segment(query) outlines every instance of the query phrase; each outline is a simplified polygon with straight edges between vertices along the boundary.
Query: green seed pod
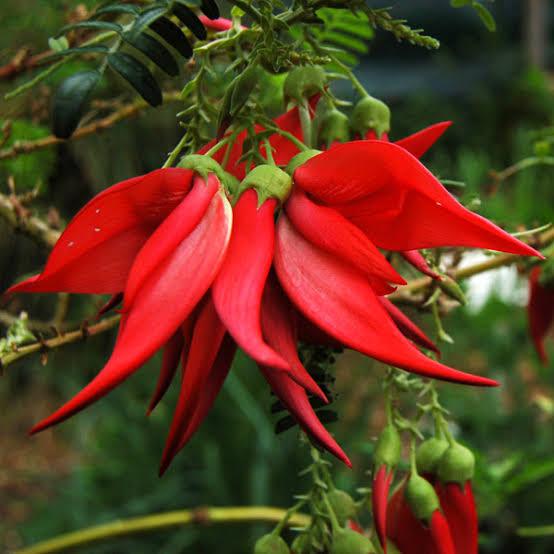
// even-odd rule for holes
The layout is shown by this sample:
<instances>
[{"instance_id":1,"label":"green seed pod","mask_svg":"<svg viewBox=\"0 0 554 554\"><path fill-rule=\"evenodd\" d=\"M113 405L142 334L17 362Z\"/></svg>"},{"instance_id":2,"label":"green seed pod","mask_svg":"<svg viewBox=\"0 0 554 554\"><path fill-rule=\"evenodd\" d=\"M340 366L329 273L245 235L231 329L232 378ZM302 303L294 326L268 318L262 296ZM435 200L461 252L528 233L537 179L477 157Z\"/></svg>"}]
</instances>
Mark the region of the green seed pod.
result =
<instances>
[{"instance_id":1,"label":"green seed pod","mask_svg":"<svg viewBox=\"0 0 554 554\"><path fill-rule=\"evenodd\" d=\"M436 493L432 485L424 478L416 474L410 475L405 491L406 500L416 518L422 521L429 522L433 513L439 509L440 504Z\"/></svg>"},{"instance_id":2,"label":"green seed pod","mask_svg":"<svg viewBox=\"0 0 554 554\"><path fill-rule=\"evenodd\" d=\"M356 514L356 508L355 503L351 496L342 490L335 489L327 494L327 499L328 499L340 525L345 525L348 520L354 518Z\"/></svg>"},{"instance_id":3,"label":"green seed pod","mask_svg":"<svg viewBox=\"0 0 554 554\"><path fill-rule=\"evenodd\" d=\"M321 66L300 66L291 70L286 79L284 85L284 96L286 100L292 99L298 102L301 102L319 92L323 92L326 82L326 76L325 72Z\"/></svg>"},{"instance_id":4,"label":"green seed pod","mask_svg":"<svg viewBox=\"0 0 554 554\"><path fill-rule=\"evenodd\" d=\"M317 144L320 145L324 145L328 148L335 142L347 142L350 138L349 118L345 114L336 109L331 109L324 113L318 123Z\"/></svg>"},{"instance_id":5,"label":"green seed pod","mask_svg":"<svg viewBox=\"0 0 554 554\"><path fill-rule=\"evenodd\" d=\"M391 469L398 464L401 454L401 438L395 426L388 423L381 433L377 442L374 458L375 462L375 467L377 468L384 465Z\"/></svg>"},{"instance_id":6,"label":"green seed pod","mask_svg":"<svg viewBox=\"0 0 554 554\"><path fill-rule=\"evenodd\" d=\"M354 108L351 115L351 127L354 133L359 134L363 139L368 131L374 131L379 139L385 133L390 132L390 110L386 104L379 100L370 96L361 99Z\"/></svg>"},{"instance_id":7,"label":"green seed pod","mask_svg":"<svg viewBox=\"0 0 554 554\"><path fill-rule=\"evenodd\" d=\"M370 540L365 536L350 529L342 530L334 536L330 554L374 554L375 550Z\"/></svg>"},{"instance_id":8,"label":"green seed pod","mask_svg":"<svg viewBox=\"0 0 554 554\"><path fill-rule=\"evenodd\" d=\"M422 474L436 474L438 465L443 455L449 446L447 441L441 438L433 437L422 442L417 450L416 459L418 472Z\"/></svg>"},{"instance_id":9,"label":"green seed pod","mask_svg":"<svg viewBox=\"0 0 554 554\"><path fill-rule=\"evenodd\" d=\"M437 475L441 482L445 483L454 482L463 485L469 480L473 478L475 466L475 458L472 452L467 448L458 443L453 443L445 452L438 465Z\"/></svg>"},{"instance_id":10,"label":"green seed pod","mask_svg":"<svg viewBox=\"0 0 554 554\"><path fill-rule=\"evenodd\" d=\"M260 538L256 543L254 550L254 554L289 554L289 549L287 544L280 536L272 534L267 534Z\"/></svg>"},{"instance_id":11,"label":"green seed pod","mask_svg":"<svg viewBox=\"0 0 554 554\"><path fill-rule=\"evenodd\" d=\"M258 192L259 206L268 198L276 198L282 203L287 199L290 194L292 187L292 179L288 173L275 166L263 164L256 167L249 172L240 184L237 196L237 200L246 189L253 188Z\"/></svg>"},{"instance_id":12,"label":"green seed pod","mask_svg":"<svg viewBox=\"0 0 554 554\"><path fill-rule=\"evenodd\" d=\"M301 152L295 155L289 162L286 168L286 170L289 175L293 175L294 171L300 166L306 162L313 157L318 155L322 153L320 150L310 149Z\"/></svg>"}]
</instances>

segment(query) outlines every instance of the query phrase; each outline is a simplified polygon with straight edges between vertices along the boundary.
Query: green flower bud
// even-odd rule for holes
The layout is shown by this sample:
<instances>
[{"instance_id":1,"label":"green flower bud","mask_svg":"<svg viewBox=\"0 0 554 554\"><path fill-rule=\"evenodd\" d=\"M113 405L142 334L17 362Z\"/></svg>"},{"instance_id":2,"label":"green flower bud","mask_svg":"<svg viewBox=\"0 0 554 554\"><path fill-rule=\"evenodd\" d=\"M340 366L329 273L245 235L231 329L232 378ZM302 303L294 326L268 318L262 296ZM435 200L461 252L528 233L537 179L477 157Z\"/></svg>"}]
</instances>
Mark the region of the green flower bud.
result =
<instances>
[{"instance_id":1,"label":"green flower bud","mask_svg":"<svg viewBox=\"0 0 554 554\"><path fill-rule=\"evenodd\" d=\"M292 554L309 554L310 542L310 537L306 534L298 534L291 544L291 550Z\"/></svg>"},{"instance_id":2,"label":"green flower bud","mask_svg":"<svg viewBox=\"0 0 554 554\"><path fill-rule=\"evenodd\" d=\"M262 537L256 542L254 550L254 554L289 554L289 549L287 544L280 536L272 534L267 534Z\"/></svg>"},{"instance_id":3,"label":"green flower bud","mask_svg":"<svg viewBox=\"0 0 554 554\"><path fill-rule=\"evenodd\" d=\"M293 175L295 170L306 162L313 157L318 155L322 153L321 151L313 149L308 149L310 150L305 150L295 155L289 162L286 168L286 170L289 175Z\"/></svg>"},{"instance_id":4,"label":"green flower bud","mask_svg":"<svg viewBox=\"0 0 554 554\"><path fill-rule=\"evenodd\" d=\"M320 145L324 144L328 148L333 142L347 142L350 138L349 118L345 114L336 109L326 111L319 121L317 144Z\"/></svg>"},{"instance_id":5,"label":"green flower bud","mask_svg":"<svg viewBox=\"0 0 554 554\"><path fill-rule=\"evenodd\" d=\"M292 99L298 102L301 102L319 92L323 92L326 82L326 76L325 72L321 66L299 66L290 71L284 83L284 93L285 99Z\"/></svg>"},{"instance_id":6,"label":"green flower bud","mask_svg":"<svg viewBox=\"0 0 554 554\"><path fill-rule=\"evenodd\" d=\"M249 172L240 184L236 199L247 189L253 188L258 192L259 205L269 198L276 198L282 203L287 199L290 194L292 187L292 178L288 173L275 166L263 164L256 167Z\"/></svg>"},{"instance_id":7,"label":"green flower bud","mask_svg":"<svg viewBox=\"0 0 554 554\"><path fill-rule=\"evenodd\" d=\"M411 474L405 490L405 497L407 502L416 518L422 521L429 522L433 513L439 509L440 504L436 493L432 485L424 478L417 474Z\"/></svg>"},{"instance_id":8,"label":"green flower bud","mask_svg":"<svg viewBox=\"0 0 554 554\"><path fill-rule=\"evenodd\" d=\"M395 467L399 462L401 454L401 438L395 426L388 423L381 433L377 442L374 458L376 468L384 465L388 468Z\"/></svg>"},{"instance_id":9,"label":"green flower bud","mask_svg":"<svg viewBox=\"0 0 554 554\"><path fill-rule=\"evenodd\" d=\"M370 540L365 536L350 529L342 530L334 536L332 545L330 550L330 554L374 554L375 550Z\"/></svg>"},{"instance_id":10,"label":"green flower bud","mask_svg":"<svg viewBox=\"0 0 554 554\"><path fill-rule=\"evenodd\" d=\"M437 475L441 482L445 483L454 482L463 485L469 480L473 478L475 466L475 458L472 452L467 448L458 443L455 443L446 450L439 463Z\"/></svg>"},{"instance_id":11,"label":"green flower bud","mask_svg":"<svg viewBox=\"0 0 554 554\"><path fill-rule=\"evenodd\" d=\"M417 448L416 460L418 472L422 474L436 474L438 465L444 453L447 449L449 445L445 439L434 437L426 440Z\"/></svg>"},{"instance_id":12,"label":"green flower bud","mask_svg":"<svg viewBox=\"0 0 554 554\"><path fill-rule=\"evenodd\" d=\"M340 525L345 525L348 520L354 518L356 514L356 508L355 503L351 496L342 490L335 489L327 494L328 499Z\"/></svg>"},{"instance_id":13,"label":"green flower bud","mask_svg":"<svg viewBox=\"0 0 554 554\"><path fill-rule=\"evenodd\" d=\"M351 124L352 130L363 138L369 130L375 131L378 138L390 131L390 110L386 104L379 100L370 96L361 99L354 108L351 115Z\"/></svg>"}]
</instances>

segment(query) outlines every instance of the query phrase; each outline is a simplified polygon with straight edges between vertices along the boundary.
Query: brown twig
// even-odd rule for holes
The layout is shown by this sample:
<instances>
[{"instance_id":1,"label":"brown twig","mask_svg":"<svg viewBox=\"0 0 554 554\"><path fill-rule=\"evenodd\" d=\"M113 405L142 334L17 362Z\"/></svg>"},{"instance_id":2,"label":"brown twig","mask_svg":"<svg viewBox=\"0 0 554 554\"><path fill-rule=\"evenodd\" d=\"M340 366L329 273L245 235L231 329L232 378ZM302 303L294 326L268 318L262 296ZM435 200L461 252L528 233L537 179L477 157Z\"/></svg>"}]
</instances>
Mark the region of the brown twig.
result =
<instances>
[{"instance_id":1,"label":"brown twig","mask_svg":"<svg viewBox=\"0 0 554 554\"><path fill-rule=\"evenodd\" d=\"M21 48L8 63L0 67L0 79L10 79L14 78L21 73L35 68L40 65L46 59L50 57L54 53L51 49L35 55L30 55L30 51L26 48Z\"/></svg>"},{"instance_id":2,"label":"brown twig","mask_svg":"<svg viewBox=\"0 0 554 554\"><path fill-rule=\"evenodd\" d=\"M50 135L37 140L23 141L17 141L9 148L0 150L0 160L10 159L22 154L26 154L64 142L67 140L77 140L86 136L108 129L120 121L136 115L142 110L149 106L143 99L138 99L132 103L117 110L111 114L103 118L94 121L77 129L69 139L63 139ZM163 98L164 102L174 102L180 100L180 94L178 91L165 92Z\"/></svg>"}]
</instances>

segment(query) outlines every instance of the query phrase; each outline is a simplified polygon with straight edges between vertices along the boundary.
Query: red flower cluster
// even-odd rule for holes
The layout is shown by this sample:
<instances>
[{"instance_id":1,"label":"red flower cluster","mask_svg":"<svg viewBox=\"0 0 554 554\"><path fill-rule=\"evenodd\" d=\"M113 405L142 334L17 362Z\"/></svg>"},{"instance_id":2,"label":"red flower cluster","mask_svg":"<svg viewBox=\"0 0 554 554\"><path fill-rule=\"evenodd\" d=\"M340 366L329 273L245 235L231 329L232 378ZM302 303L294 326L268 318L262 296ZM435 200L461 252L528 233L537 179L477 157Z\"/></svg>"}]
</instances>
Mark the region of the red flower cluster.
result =
<instances>
[{"instance_id":1,"label":"red flower cluster","mask_svg":"<svg viewBox=\"0 0 554 554\"><path fill-rule=\"evenodd\" d=\"M419 156L435 139L435 127L395 144L372 139L339 144L325 152L303 152L292 161L288 174L274 166L260 165L247 174L240 158L246 133L240 133L227 156L226 170L243 180L230 202L229 193L213 171L203 176L189 169L167 168L114 185L96 196L75 216L55 246L42 273L11 288L11 292L66 292L115 295L112 306L122 299L122 317L115 348L107 364L93 380L69 402L33 429L34 433L62 421L106 394L162 349L164 353L160 378L150 409L162 398L181 360L183 370L180 395L162 461L162 471L196 431L212 405L227 374L237 345L256 361L272 389L311 438L349 465L347 456L320 423L309 402L308 392L326 398L297 357L297 341L318 335L388 364L428 377L476 385L495 385L494 381L452 369L423 355L412 343L435 350L433 343L383 296L404 282L379 249L404 252L440 246L471 246L528 255L537 253L487 220L471 212L457 202L411 152ZM277 133L271 139L276 164L285 166L298 151L294 144ZM296 108L277 119L276 124L297 137L302 133ZM220 162L227 151L225 146L213 157Z\"/></svg>"}]
</instances>

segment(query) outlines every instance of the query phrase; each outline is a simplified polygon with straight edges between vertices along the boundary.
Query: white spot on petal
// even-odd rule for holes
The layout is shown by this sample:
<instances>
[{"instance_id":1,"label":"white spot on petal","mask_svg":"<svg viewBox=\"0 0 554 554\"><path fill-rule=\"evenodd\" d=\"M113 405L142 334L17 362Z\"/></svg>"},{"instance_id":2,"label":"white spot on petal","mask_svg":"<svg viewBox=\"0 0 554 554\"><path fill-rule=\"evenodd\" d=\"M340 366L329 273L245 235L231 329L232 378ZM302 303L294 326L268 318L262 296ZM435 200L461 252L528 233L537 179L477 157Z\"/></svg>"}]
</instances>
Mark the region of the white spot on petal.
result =
<instances>
[{"instance_id":1,"label":"white spot on petal","mask_svg":"<svg viewBox=\"0 0 554 554\"><path fill-rule=\"evenodd\" d=\"M75 243L74 241L69 241L67 244L68 247L73 247Z\"/></svg>"},{"instance_id":2,"label":"white spot on petal","mask_svg":"<svg viewBox=\"0 0 554 554\"><path fill-rule=\"evenodd\" d=\"M96 232L100 232L101 230L101 228L99 227L95 227L94 230Z\"/></svg>"}]
</instances>

